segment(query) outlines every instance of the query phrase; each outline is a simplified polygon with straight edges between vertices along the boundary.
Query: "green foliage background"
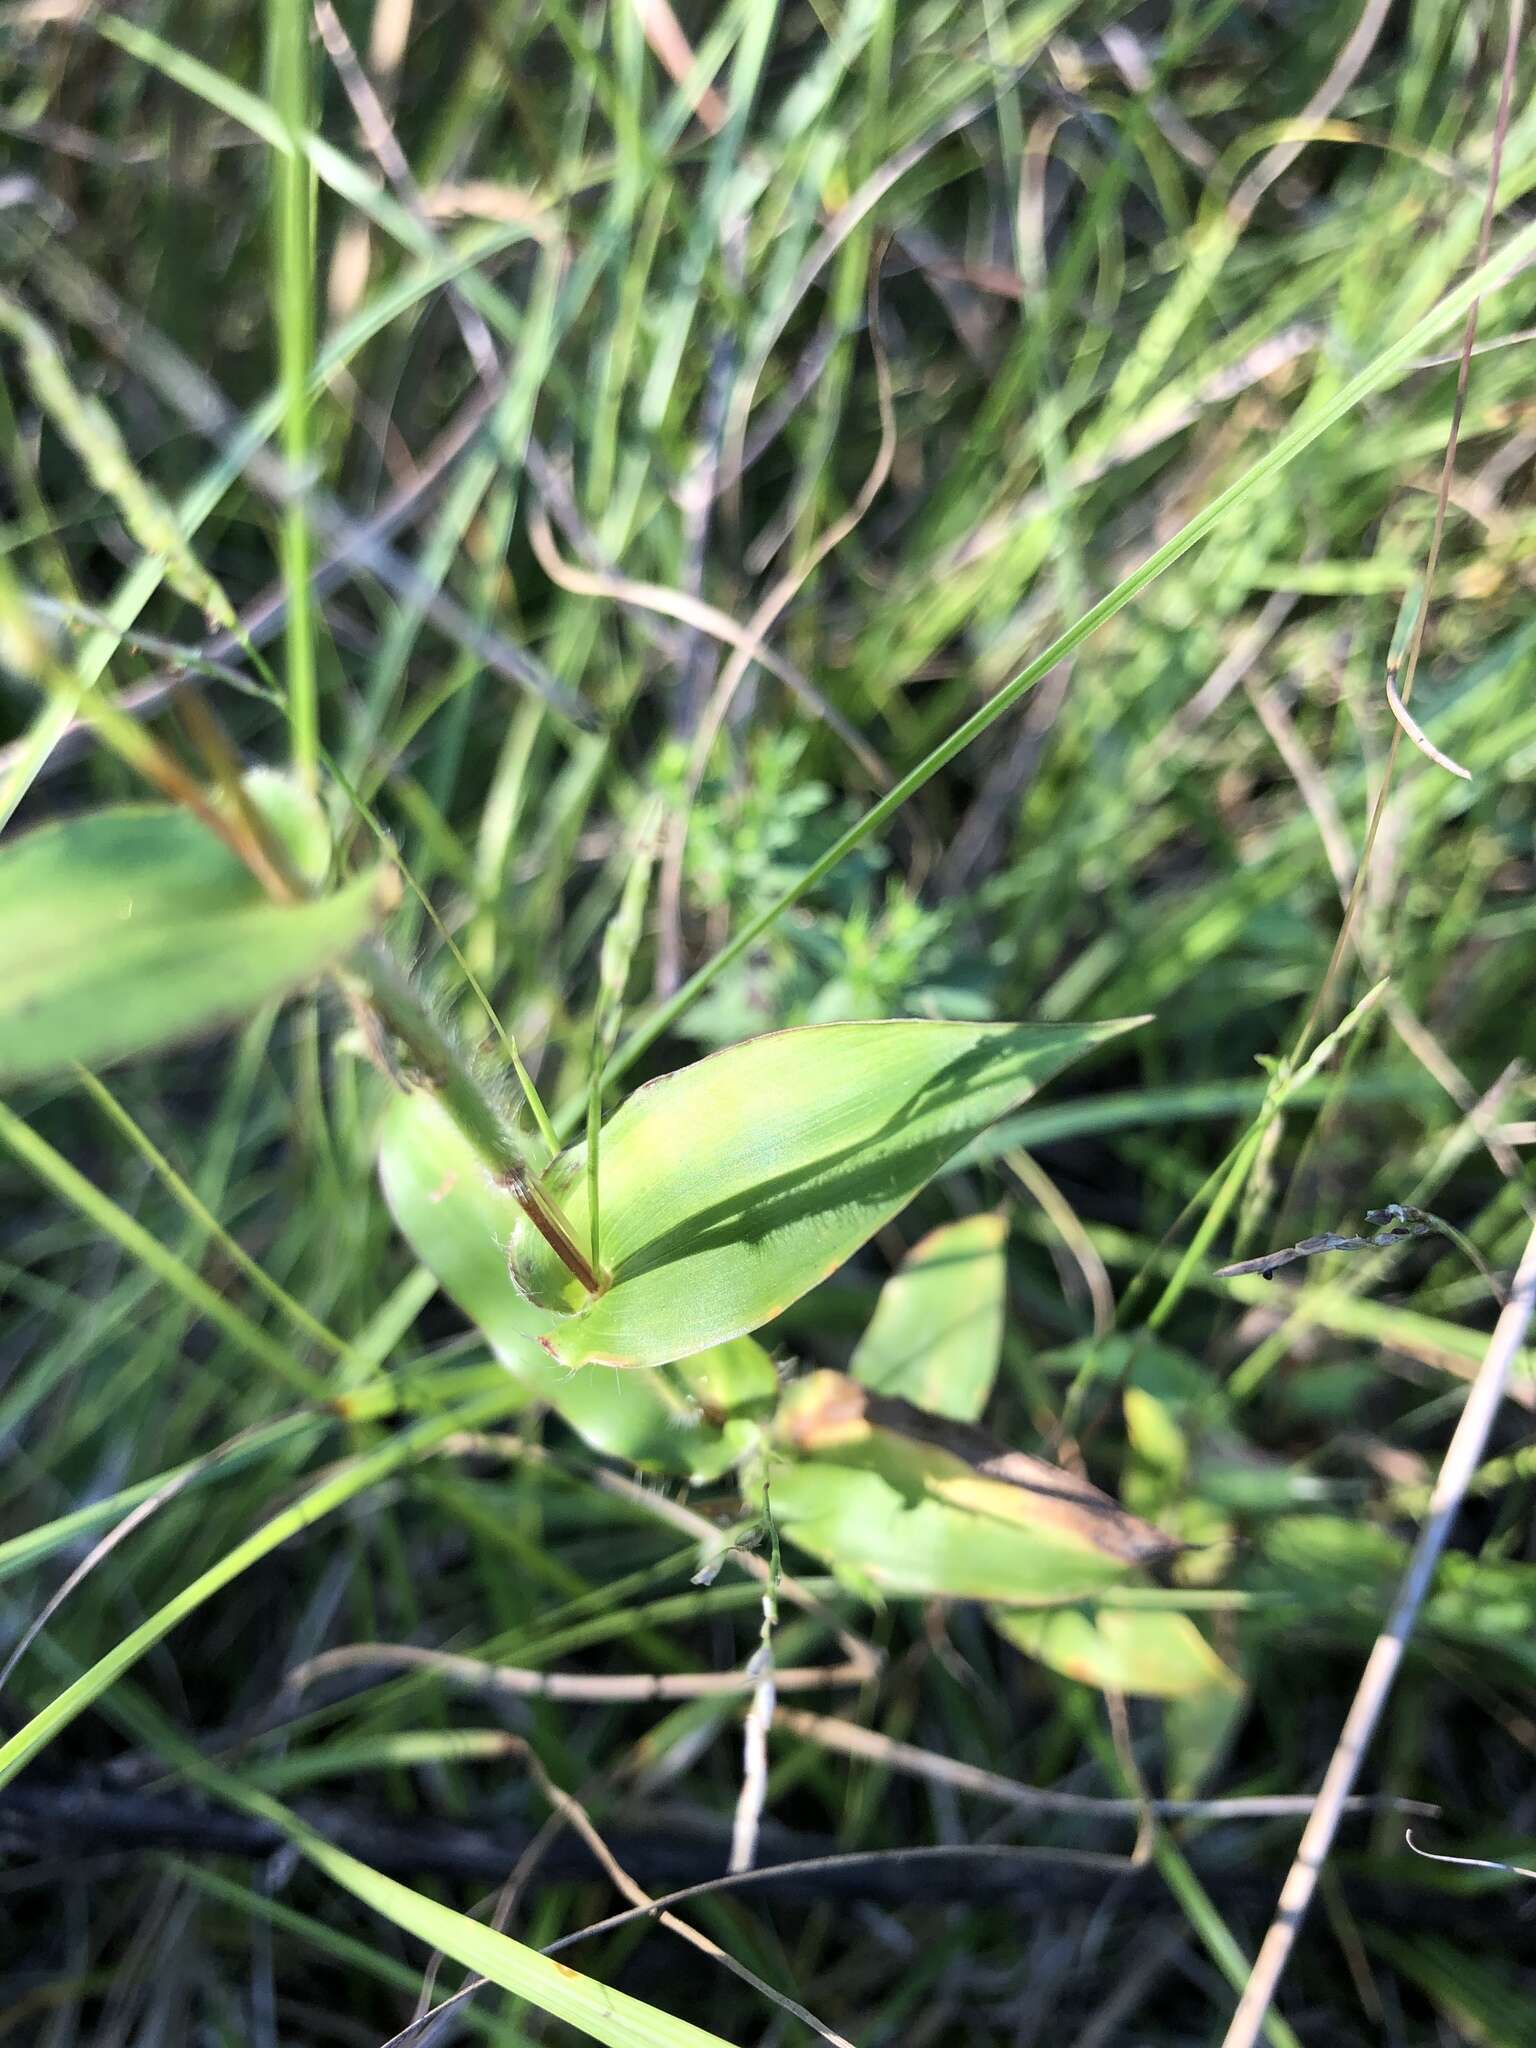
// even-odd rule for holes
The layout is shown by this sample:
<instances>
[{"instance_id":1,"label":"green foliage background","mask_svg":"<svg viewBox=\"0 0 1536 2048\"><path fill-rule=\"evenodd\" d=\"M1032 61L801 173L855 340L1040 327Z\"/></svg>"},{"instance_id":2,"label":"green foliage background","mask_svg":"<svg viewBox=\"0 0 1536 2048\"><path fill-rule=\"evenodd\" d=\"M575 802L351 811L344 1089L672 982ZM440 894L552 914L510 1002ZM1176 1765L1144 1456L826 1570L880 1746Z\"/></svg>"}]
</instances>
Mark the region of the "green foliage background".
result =
<instances>
[{"instance_id":1,"label":"green foliage background","mask_svg":"<svg viewBox=\"0 0 1536 2048\"><path fill-rule=\"evenodd\" d=\"M569 1125L584 1105L603 943L657 795L663 851L627 994L639 1026L994 692L1466 278L1476 258L1506 16L1438 0L1366 8L856 0L678 7L699 76L679 91L642 8L382 0L325 10L145 0L128 8L14 8L4 30L5 288L58 349L66 429L5 344L5 555L60 660L149 713L189 662L246 758L316 775L349 869L392 847L411 879L392 939L510 1105L519 1099L467 971ZM1090 1021L1152 1013L991 1133L843 1269L757 1334L786 1380L848 1365L888 1277L930 1230L1007 1205L1006 1309L984 1421L1004 1444L1064 1459L1190 1551L1083 1647L1074 1622L881 1591L895 1539L815 1462L784 1487L785 1561L828 1606L781 1609L780 1665L837 1661L836 1619L884 1653L879 1678L790 1700L771 1741L764 1857L868 1849L894 1860L696 1904L699 1927L859 2045L1215 2040L1296 1840L1294 1819L1172 1818L1136 1870L1025 1856L927 1867L893 1852L949 1845L1130 1852L1134 1820L1035 1809L833 1748L792 1715L806 1707L1023 1785L1114 1798L1301 1794L1315 1787L1495 1309L1485 1280L1442 1238L1225 1282L1211 1268L1408 1201L1447 1215L1506 1276L1528 1229L1536 857L1536 435L1528 268L1484 303L1414 711L1469 782L1403 748L1332 1021L1382 976L1388 991L1274 1125L1212 1255L1162 1291L1324 978L1393 731L1381 679L1404 601L1423 574L1455 385L1456 320L1083 642L642 1045L623 1087L775 1026L899 1016ZM108 1074L22 1081L7 1098L0 1155L0 1630L9 1645L128 1508L146 1515L64 1600L0 1700L8 1736L191 1588L197 1602L0 1794L0 2032L27 2041L381 2042L410 2017L430 1940L502 1883L549 1813L516 1734L653 1891L718 1873L741 1780L740 1697L503 1700L407 1670L294 1691L288 1674L328 1648L382 1640L591 1676L739 1670L757 1642L761 1585L732 1563L699 1585L700 1535L658 1511L684 1503L724 1533L756 1527L761 1498L716 1443L710 1376L517 1387L398 1235L376 1173L391 1088L334 992ZM1533 1862L1530 1359L1525 1360L1369 1768L1367 1790L1443 1807L1420 1835L1461 1853ZM1399 1812L1353 1816L1281 2002L1305 2042L1533 2041L1519 1891L1410 1857ZM576 1968L728 2041L806 2038L803 2024L643 1920L574 1949ZM125 768L7 675L0 794L5 836L143 791ZM507 1931L538 1947L621 1905L567 1831L529 1864ZM101 452L91 400L271 662L275 693ZM1515 77L1494 248L1530 223L1536 140L1528 47ZM452 2023L503 2044L562 2037L528 1974L461 2007ZM772 596L764 658L711 710L738 629ZM411 1886L414 1902L348 1890L345 1849ZM755 1418L772 1408L755 1355L728 1360ZM1133 1691L1158 1662L1197 1679L1171 1700ZM231 1446L155 1509L163 1475ZM280 1848L286 1811L316 1830L300 1861ZM355 531L399 499L386 554ZM911 1449L882 1439L872 1465L911 1474Z\"/></svg>"}]
</instances>

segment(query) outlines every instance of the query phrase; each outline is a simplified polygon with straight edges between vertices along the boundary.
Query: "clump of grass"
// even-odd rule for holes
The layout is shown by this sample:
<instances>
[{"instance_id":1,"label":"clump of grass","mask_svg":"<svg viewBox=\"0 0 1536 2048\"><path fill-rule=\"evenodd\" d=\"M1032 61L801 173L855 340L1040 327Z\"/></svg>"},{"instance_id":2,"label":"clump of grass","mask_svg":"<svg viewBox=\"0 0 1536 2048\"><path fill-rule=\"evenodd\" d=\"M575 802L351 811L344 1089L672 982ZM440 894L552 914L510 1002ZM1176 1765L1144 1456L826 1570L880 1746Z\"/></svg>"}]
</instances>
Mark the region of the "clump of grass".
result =
<instances>
[{"instance_id":1,"label":"clump of grass","mask_svg":"<svg viewBox=\"0 0 1536 2048\"><path fill-rule=\"evenodd\" d=\"M1289 1821L1164 1813L1131 1875L1092 1860L1136 1841L1123 1816L1029 1807L1028 1790L1128 1799L1304 1795L1316 1784L1495 1311L1502 1282L1528 1231L1531 668L1529 340L1529 52L1520 50L1478 340L1458 396L1457 321L1477 259L1505 23L1429 3L1399 24L1176 7L1161 23L1001 7L416 11L387 3L313 41L306 9L273 0L264 25L233 6L27 22L4 56L19 200L4 216L11 393L0 408L14 582L75 624L68 669L136 730L196 671L240 751L324 788L339 842L388 835L417 887L399 917L422 1011L478 1091L515 1048L563 1136L601 1095L774 1024L877 1013L1154 1019L1079 1081L988 1135L873 1247L760 1334L781 1361L841 1368L888 1272L925 1231L1013 1195L995 1435L1060 1454L1188 1548L1155 1597L1201 1625L1244 1689L1124 1705L1014 1652L968 1603L870 1602L785 1540L772 1659L781 1673L841 1654L848 1687L769 1731L760 1855L869 1855L687 1908L759 1982L673 1967L665 1936L635 1917L586 1942L575 1966L727 2039L761 2035L766 1983L848 2039L1017 2040L1021 2002L1081 2037L1174 2042L1223 2022L1295 1842ZM92 1085L26 1084L6 1111L3 1426L14 1472L0 1536L11 1639L88 1562L6 1683L7 1715L55 1737L0 1804L31 1844L74 1815L69 1851L12 1873L0 2012L85 2037L385 2038L405 2022L423 1970L358 1897L348 1847L409 1887L367 1902L497 1982L455 2012L498 2042L538 2036L521 1995L550 1981L454 1920L518 1872L509 1932L530 1947L570 1938L615 1904L502 1742L508 1717L634 1880L655 1895L723 1869L739 1788L741 1695L698 1684L748 1662L761 1611L760 1557L689 1582L759 1511L726 1470L700 1498L626 1470L508 1377L396 1234L374 1171L391 1086L318 997ZM1416 1635L1367 1790L1442 1808L1435 1846L1529 1864L1528 1355ZM1531 1991L1507 1893L1410 1859L1389 1811L1361 1817L1283 2001L1301 2037L1523 2040ZM9 829L126 793L122 760L16 691L0 781ZM286 1677L327 1647L442 1646L576 1689L455 1695L428 1666L301 1698ZM1407 616L1420 635L1412 716L1467 781L1398 746L1383 680ZM930 1868L880 1855L981 1841L1003 1811L1021 1855ZM630 1427L622 1378L589 1366L592 1429ZM644 918L645 802L661 796L660 889ZM668 1411L720 1428L710 1390L667 1376ZM1437 1227L1337 1233L1340 1219L1391 1206ZM286 1841L306 1855L274 1896L257 1865ZM765 660L720 637L720 618L764 621ZM1351 951L1337 940L1369 830ZM707 760L688 755L713 702L724 712Z\"/></svg>"}]
</instances>

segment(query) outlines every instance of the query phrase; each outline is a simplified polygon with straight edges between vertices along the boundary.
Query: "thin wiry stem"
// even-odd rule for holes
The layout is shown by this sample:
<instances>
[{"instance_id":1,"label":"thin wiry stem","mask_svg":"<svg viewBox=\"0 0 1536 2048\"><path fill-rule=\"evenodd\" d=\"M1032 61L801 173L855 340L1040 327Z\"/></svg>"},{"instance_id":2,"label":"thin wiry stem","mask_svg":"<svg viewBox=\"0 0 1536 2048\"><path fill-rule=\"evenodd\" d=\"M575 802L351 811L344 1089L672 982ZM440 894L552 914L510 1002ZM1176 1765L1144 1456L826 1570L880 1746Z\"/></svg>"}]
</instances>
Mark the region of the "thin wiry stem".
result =
<instances>
[{"instance_id":1,"label":"thin wiry stem","mask_svg":"<svg viewBox=\"0 0 1536 2048\"><path fill-rule=\"evenodd\" d=\"M591 1261L555 1201L540 1184L522 1140L492 1104L451 1035L441 1027L408 976L381 946L365 946L352 956L343 977L398 1038L424 1072L442 1106L502 1188L511 1195L560 1260L588 1292L597 1292L599 1282Z\"/></svg>"},{"instance_id":2,"label":"thin wiry stem","mask_svg":"<svg viewBox=\"0 0 1536 2048\"><path fill-rule=\"evenodd\" d=\"M1377 796L1371 810L1357 872L1330 959L1291 1058L1299 1059L1315 1036L1352 939L1375 846L1384 819L1428 620L1429 602L1442 543L1481 304L1481 295L1473 296L1466 307L1455 392L1424 575L1399 691L1395 674L1388 670L1389 699L1396 719ZM1524 0L1511 0L1499 103L1495 123L1484 206L1474 264L1479 270L1488 258L1510 108L1514 67L1522 36Z\"/></svg>"},{"instance_id":3,"label":"thin wiry stem","mask_svg":"<svg viewBox=\"0 0 1536 2048\"><path fill-rule=\"evenodd\" d=\"M1251 2048L1263 2027L1332 1844L1343 1800L1350 1793L1401 1664L1416 1618L1461 1502L1480 1462L1512 1361L1523 1342L1536 1301L1536 1230L1535 1225L1437 1479L1431 1501L1386 1627L1375 1643L1252 1973L1224 2039L1223 2048ZM1457 381L1422 592L1405 665L1401 703L1407 704L1424 636L1430 594L1444 528L1480 303L1473 295L1466 309ZM1332 957L1303 1029L1298 1052L1318 1025L1347 945L1385 809L1403 729L1400 721L1394 730L1356 877ZM1524 0L1510 0L1500 91L1477 254L1480 267L1489 247L1523 22Z\"/></svg>"},{"instance_id":4,"label":"thin wiry stem","mask_svg":"<svg viewBox=\"0 0 1536 2048\"><path fill-rule=\"evenodd\" d=\"M1430 1504L1387 1623L1375 1643L1278 1902L1276 1914L1223 2043L1223 2048L1251 2048L1261 2031L1331 1847L1338 1822L1385 1707L1434 1572L1465 1494L1481 1458L1503 1395L1507 1374L1523 1343L1536 1305L1536 1230L1532 1229L1502 1312L1439 1473Z\"/></svg>"}]
</instances>

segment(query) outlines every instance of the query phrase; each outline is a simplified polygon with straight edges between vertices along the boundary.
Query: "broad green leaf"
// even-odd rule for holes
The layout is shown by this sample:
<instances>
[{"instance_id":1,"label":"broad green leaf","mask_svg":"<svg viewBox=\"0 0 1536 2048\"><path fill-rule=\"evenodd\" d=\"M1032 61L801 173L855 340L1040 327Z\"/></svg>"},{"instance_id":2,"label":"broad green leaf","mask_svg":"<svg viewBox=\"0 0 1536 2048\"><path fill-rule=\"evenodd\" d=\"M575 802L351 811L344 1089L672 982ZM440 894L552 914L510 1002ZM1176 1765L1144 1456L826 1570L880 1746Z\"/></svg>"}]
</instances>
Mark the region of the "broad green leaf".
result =
<instances>
[{"instance_id":1,"label":"broad green leaf","mask_svg":"<svg viewBox=\"0 0 1536 2048\"><path fill-rule=\"evenodd\" d=\"M974 1421L985 1406L998 1366L1004 1317L1006 1218L991 1212L939 1227L913 1246L882 1291L870 1324L856 1347L850 1369L856 1379L877 1391L905 1397L927 1412Z\"/></svg>"},{"instance_id":2,"label":"broad green leaf","mask_svg":"<svg viewBox=\"0 0 1536 2048\"><path fill-rule=\"evenodd\" d=\"M600 1150L601 1246L610 1284L589 1299L532 1227L520 1223L511 1243L513 1276L530 1300L561 1314L539 1341L563 1365L656 1366L756 1329L828 1275L918 1192L970 1138L1087 1050L1130 1028L1127 1021L1083 1025L1029 1026L899 1020L804 1027L752 1039L644 1086L626 1100L603 1129ZM544 1181L581 1238L588 1234L584 1145L554 1161Z\"/></svg>"},{"instance_id":3,"label":"broad green leaf","mask_svg":"<svg viewBox=\"0 0 1536 2048\"><path fill-rule=\"evenodd\" d=\"M388 907L383 871L374 869L332 894L289 906L272 902L233 854L191 814L175 806L116 807L38 827L0 848L0 1083L44 1075L80 1062L92 1067L208 1030L310 981L357 945Z\"/></svg>"},{"instance_id":4,"label":"broad green leaf","mask_svg":"<svg viewBox=\"0 0 1536 2048\"><path fill-rule=\"evenodd\" d=\"M1086 1482L1043 1461L1014 1452L967 1425L924 1416L904 1401L873 1394L838 1373L816 1372L794 1386L782 1406L776 1430L787 1454L770 1468L770 1506L781 1533L859 1587L893 1593L995 1600L1077 1599L1169 1554L1176 1546Z\"/></svg>"},{"instance_id":5,"label":"broad green leaf","mask_svg":"<svg viewBox=\"0 0 1536 2048\"><path fill-rule=\"evenodd\" d=\"M1229 1694L1242 1690L1238 1679L1214 1652L1188 1616L1175 1611L1127 1609L1087 1605L1028 1610L992 1607L989 1618L998 1631L1027 1655L1064 1676L1101 1689L1167 1699L1184 1698L1214 1690Z\"/></svg>"},{"instance_id":6,"label":"broad green leaf","mask_svg":"<svg viewBox=\"0 0 1536 2048\"><path fill-rule=\"evenodd\" d=\"M386 1113L379 1155L381 1182L396 1222L413 1249L453 1300L482 1330L499 1359L538 1399L551 1407L598 1452L703 1481L733 1465L778 1397L778 1380L769 1356L749 1338L711 1348L658 1374L573 1373L553 1360L537 1341L555 1320L520 1297L507 1272L506 1243L521 1213L509 1195L494 1185L454 1124L427 1092L399 1094Z\"/></svg>"}]
</instances>

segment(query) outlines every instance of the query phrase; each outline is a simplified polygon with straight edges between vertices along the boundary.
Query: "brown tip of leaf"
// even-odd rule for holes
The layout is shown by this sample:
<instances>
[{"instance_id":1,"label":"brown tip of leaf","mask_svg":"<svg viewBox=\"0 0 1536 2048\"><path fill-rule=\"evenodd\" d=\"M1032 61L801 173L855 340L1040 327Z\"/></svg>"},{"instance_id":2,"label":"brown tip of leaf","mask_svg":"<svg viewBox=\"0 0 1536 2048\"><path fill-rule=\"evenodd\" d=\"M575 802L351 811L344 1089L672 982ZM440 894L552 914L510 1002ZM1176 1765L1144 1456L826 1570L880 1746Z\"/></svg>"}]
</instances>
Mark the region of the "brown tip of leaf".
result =
<instances>
[{"instance_id":1,"label":"brown tip of leaf","mask_svg":"<svg viewBox=\"0 0 1536 2048\"><path fill-rule=\"evenodd\" d=\"M838 1373L820 1370L798 1383L781 1411L780 1419L785 1439L797 1449L806 1452L824 1451L856 1440L867 1433L869 1415L876 1399L861 1384Z\"/></svg>"},{"instance_id":2,"label":"brown tip of leaf","mask_svg":"<svg viewBox=\"0 0 1536 2048\"><path fill-rule=\"evenodd\" d=\"M1088 1543L1093 1548L1128 1565L1146 1565L1173 1557L1187 1546L1130 1512L1084 1478L1044 1460L1006 1446L978 1426L925 1412L900 1397L869 1394L864 1407L869 1424L941 1450L970 1468L977 1478L1006 1486L1030 1497L1031 1518Z\"/></svg>"}]
</instances>

